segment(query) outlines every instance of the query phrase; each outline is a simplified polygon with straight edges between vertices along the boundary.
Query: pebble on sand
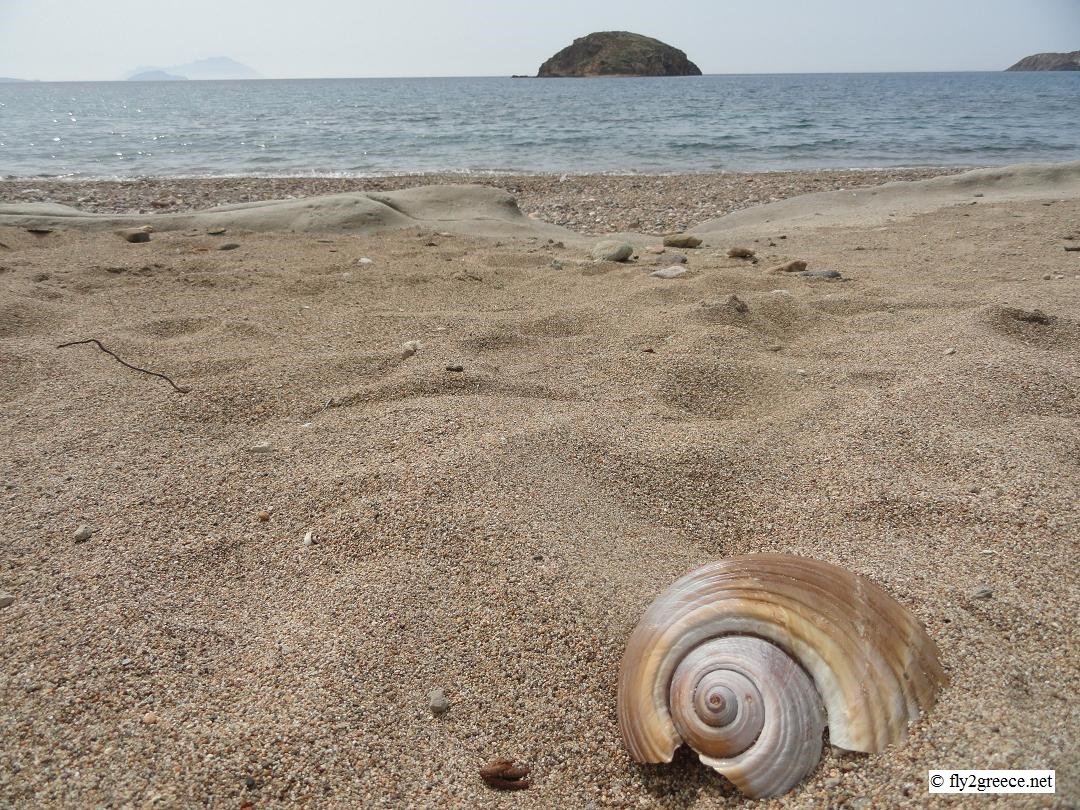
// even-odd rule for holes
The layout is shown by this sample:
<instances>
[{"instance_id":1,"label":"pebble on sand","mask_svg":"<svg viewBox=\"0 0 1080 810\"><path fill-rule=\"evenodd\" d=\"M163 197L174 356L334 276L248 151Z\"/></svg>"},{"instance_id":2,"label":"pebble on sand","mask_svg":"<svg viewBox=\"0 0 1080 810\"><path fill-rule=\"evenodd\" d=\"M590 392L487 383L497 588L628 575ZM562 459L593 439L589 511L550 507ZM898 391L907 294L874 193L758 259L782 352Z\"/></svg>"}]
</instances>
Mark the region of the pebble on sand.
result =
<instances>
[{"instance_id":1,"label":"pebble on sand","mask_svg":"<svg viewBox=\"0 0 1080 810\"><path fill-rule=\"evenodd\" d=\"M727 255L730 258L736 258L749 259L755 257L755 252L753 249L742 247L733 247L728 250Z\"/></svg>"},{"instance_id":2,"label":"pebble on sand","mask_svg":"<svg viewBox=\"0 0 1080 810\"><path fill-rule=\"evenodd\" d=\"M773 273L780 273L801 272L806 270L807 266L807 262L802 260L792 260L785 263L774 266L769 268L768 272Z\"/></svg>"},{"instance_id":3,"label":"pebble on sand","mask_svg":"<svg viewBox=\"0 0 1080 810\"><path fill-rule=\"evenodd\" d=\"M979 600L990 599L993 594L993 589L987 585L980 585L970 592L969 597L974 600Z\"/></svg>"},{"instance_id":4,"label":"pebble on sand","mask_svg":"<svg viewBox=\"0 0 1080 810\"><path fill-rule=\"evenodd\" d=\"M955 354L957 349L953 348L949 348L945 350L944 350L943 354L946 356L950 356Z\"/></svg>"},{"instance_id":5,"label":"pebble on sand","mask_svg":"<svg viewBox=\"0 0 1080 810\"><path fill-rule=\"evenodd\" d=\"M223 251L228 251L237 249L240 247L240 243L231 242L220 245L217 249Z\"/></svg>"},{"instance_id":6,"label":"pebble on sand","mask_svg":"<svg viewBox=\"0 0 1080 810\"><path fill-rule=\"evenodd\" d=\"M304 546L311 546L315 545L316 541L313 530L308 530L305 534L303 540Z\"/></svg>"},{"instance_id":7,"label":"pebble on sand","mask_svg":"<svg viewBox=\"0 0 1080 810\"><path fill-rule=\"evenodd\" d=\"M446 714L449 710L450 704L442 688L437 688L430 691L428 695L429 708L432 714L437 717Z\"/></svg>"},{"instance_id":8,"label":"pebble on sand","mask_svg":"<svg viewBox=\"0 0 1080 810\"><path fill-rule=\"evenodd\" d=\"M444 368L447 372L460 373L464 371L464 367L461 365L448 365Z\"/></svg>"},{"instance_id":9,"label":"pebble on sand","mask_svg":"<svg viewBox=\"0 0 1080 810\"><path fill-rule=\"evenodd\" d=\"M596 259L604 261L623 262L629 259L633 254L634 250L632 246L628 243L615 240L602 240L595 245L592 251L592 256Z\"/></svg>"},{"instance_id":10,"label":"pebble on sand","mask_svg":"<svg viewBox=\"0 0 1080 810\"><path fill-rule=\"evenodd\" d=\"M401 351L402 358L405 359L412 357L421 347L421 342L413 339L402 344Z\"/></svg>"},{"instance_id":11,"label":"pebble on sand","mask_svg":"<svg viewBox=\"0 0 1080 810\"><path fill-rule=\"evenodd\" d=\"M684 234L670 235L665 237L663 242L664 246L687 249L697 248L702 244L702 240L696 237Z\"/></svg>"},{"instance_id":12,"label":"pebble on sand","mask_svg":"<svg viewBox=\"0 0 1080 810\"><path fill-rule=\"evenodd\" d=\"M84 524L79 526L74 535L74 541L78 543L89 541L93 533L93 529L87 525Z\"/></svg>"},{"instance_id":13,"label":"pebble on sand","mask_svg":"<svg viewBox=\"0 0 1080 810\"><path fill-rule=\"evenodd\" d=\"M362 265L371 265L374 263L373 260L367 257L362 257L357 260L357 264Z\"/></svg>"},{"instance_id":14,"label":"pebble on sand","mask_svg":"<svg viewBox=\"0 0 1080 810\"><path fill-rule=\"evenodd\" d=\"M146 725L155 725L158 721L158 717L153 711L149 711L144 714L142 718L142 722Z\"/></svg>"},{"instance_id":15,"label":"pebble on sand","mask_svg":"<svg viewBox=\"0 0 1080 810\"><path fill-rule=\"evenodd\" d=\"M263 454L272 452L272 447L270 443L263 441L264 442L259 442L249 448L250 452L255 453L261 453Z\"/></svg>"},{"instance_id":16,"label":"pebble on sand","mask_svg":"<svg viewBox=\"0 0 1080 810\"><path fill-rule=\"evenodd\" d=\"M687 268L682 265L673 265L650 273L651 277L663 279L674 279L688 272Z\"/></svg>"},{"instance_id":17,"label":"pebble on sand","mask_svg":"<svg viewBox=\"0 0 1080 810\"><path fill-rule=\"evenodd\" d=\"M749 309L748 305L741 299L737 295L731 294L726 301L726 305L738 313L746 313Z\"/></svg>"},{"instance_id":18,"label":"pebble on sand","mask_svg":"<svg viewBox=\"0 0 1080 810\"><path fill-rule=\"evenodd\" d=\"M830 270L806 270L799 273L798 275L803 278L812 278L828 280L838 280L842 278L842 274L838 271L829 269Z\"/></svg>"},{"instance_id":19,"label":"pebble on sand","mask_svg":"<svg viewBox=\"0 0 1080 810\"><path fill-rule=\"evenodd\" d=\"M5 593L0 593L0 609L6 608L10 606L14 603L15 599L13 595Z\"/></svg>"},{"instance_id":20,"label":"pebble on sand","mask_svg":"<svg viewBox=\"0 0 1080 810\"><path fill-rule=\"evenodd\" d=\"M665 256L658 256L655 261L655 264L659 265L668 266L675 264L688 264L688 259L684 254L673 253Z\"/></svg>"},{"instance_id":21,"label":"pebble on sand","mask_svg":"<svg viewBox=\"0 0 1080 810\"><path fill-rule=\"evenodd\" d=\"M645 251L651 254L659 255L664 253L666 249L663 245L650 245L645 248Z\"/></svg>"},{"instance_id":22,"label":"pebble on sand","mask_svg":"<svg viewBox=\"0 0 1080 810\"><path fill-rule=\"evenodd\" d=\"M257 513L257 518L259 522L268 522L270 519L270 513L264 510Z\"/></svg>"}]
</instances>

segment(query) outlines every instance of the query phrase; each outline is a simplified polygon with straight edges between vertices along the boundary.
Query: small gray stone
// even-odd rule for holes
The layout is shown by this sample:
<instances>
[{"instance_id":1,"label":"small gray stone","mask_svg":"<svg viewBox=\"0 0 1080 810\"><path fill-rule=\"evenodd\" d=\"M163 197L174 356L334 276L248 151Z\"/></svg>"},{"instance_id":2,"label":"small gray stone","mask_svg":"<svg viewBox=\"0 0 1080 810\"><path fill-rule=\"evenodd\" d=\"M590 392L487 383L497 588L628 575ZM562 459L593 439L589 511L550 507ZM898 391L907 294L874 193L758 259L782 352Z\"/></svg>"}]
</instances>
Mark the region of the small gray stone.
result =
<instances>
[{"instance_id":1,"label":"small gray stone","mask_svg":"<svg viewBox=\"0 0 1080 810\"><path fill-rule=\"evenodd\" d=\"M231 242L220 245L217 249L223 251L228 251L237 249L240 247L240 243Z\"/></svg>"},{"instance_id":2,"label":"small gray stone","mask_svg":"<svg viewBox=\"0 0 1080 810\"><path fill-rule=\"evenodd\" d=\"M226 228L217 228L206 231L208 235L222 235L226 233Z\"/></svg>"},{"instance_id":3,"label":"small gray stone","mask_svg":"<svg viewBox=\"0 0 1080 810\"><path fill-rule=\"evenodd\" d=\"M651 278L652 277L663 279L671 279L676 278L688 272L686 267L679 265L674 265L650 273Z\"/></svg>"},{"instance_id":4,"label":"small gray stone","mask_svg":"<svg viewBox=\"0 0 1080 810\"><path fill-rule=\"evenodd\" d=\"M948 348L942 353L946 356L950 356L955 354L957 349L953 348Z\"/></svg>"},{"instance_id":5,"label":"small gray stone","mask_svg":"<svg viewBox=\"0 0 1080 810\"><path fill-rule=\"evenodd\" d=\"M685 264L689 261L686 256L678 253L673 253L656 257L655 264L669 266L673 264Z\"/></svg>"},{"instance_id":6,"label":"small gray stone","mask_svg":"<svg viewBox=\"0 0 1080 810\"><path fill-rule=\"evenodd\" d=\"M428 695L429 704L429 708L432 714L437 717L446 714L449 710L450 704L442 688L437 688L430 691Z\"/></svg>"},{"instance_id":7,"label":"small gray stone","mask_svg":"<svg viewBox=\"0 0 1080 810\"><path fill-rule=\"evenodd\" d=\"M840 777L828 777L824 782L824 786L829 789L837 787L841 784L842 780Z\"/></svg>"},{"instance_id":8,"label":"small gray stone","mask_svg":"<svg viewBox=\"0 0 1080 810\"><path fill-rule=\"evenodd\" d=\"M560 260L555 259L551 261L550 265L552 269L559 270L563 269L563 264Z\"/></svg>"},{"instance_id":9,"label":"small gray stone","mask_svg":"<svg viewBox=\"0 0 1080 810\"><path fill-rule=\"evenodd\" d=\"M401 349L401 355L403 359L411 358L421 347L421 342L413 339L402 344Z\"/></svg>"},{"instance_id":10,"label":"small gray stone","mask_svg":"<svg viewBox=\"0 0 1080 810\"><path fill-rule=\"evenodd\" d=\"M732 294L727 298L726 305L738 313L744 313L748 312L749 307L743 300Z\"/></svg>"},{"instance_id":11,"label":"small gray stone","mask_svg":"<svg viewBox=\"0 0 1080 810\"><path fill-rule=\"evenodd\" d=\"M622 262L627 260L633 255L634 249L630 244L614 240L604 240L597 243L592 250L592 256L597 259L604 261Z\"/></svg>"},{"instance_id":12,"label":"small gray stone","mask_svg":"<svg viewBox=\"0 0 1080 810\"><path fill-rule=\"evenodd\" d=\"M980 585L970 592L969 597L974 600L979 600L990 599L993 595L993 589L987 585Z\"/></svg>"},{"instance_id":13,"label":"small gray stone","mask_svg":"<svg viewBox=\"0 0 1080 810\"><path fill-rule=\"evenodd\" d=\"M16 598L12 595L4 593L5 594L0 594L0 609L6 608L12 605Z\"/></svg>"},{"instance_id":14,"label":"small gray stone","mask_svg":"<svg viewBox=\"0 0 1080 810\"><path fill-rule=\"evenodd\" d=\"M272 452L273 449L269 442L259 442L249 448L250 452L263 454Z\"/></svg>"},{"instance_id":15,"label":"small gray stone","mask_svg":"<svg viewBox=\"0 0 1080 810\"><path fill-rule=\"evenodd\" d=\"M90 540L94 530L84 523L77 530L74 535L74 541L77 543L81 543Z\"/></svg>"},{"instance_id":16,"label":"small gray stone","mask_svg":"<svg viewBox=\"0 0 1080 810\"><path fill-rule=\"evenodd\" d=\"M453 365L448 365L444 368L447 372L460 373L464 371L464 366L455 364Z\"/></svg>"},{"instance_id":17,"label":"small gray stone","mask_svg":"<svg viewBox=\"0 0 1080 810\"><path fill-rule=\"evenodd\" d=\"M702 240L696 237L684 234L677 234L668 236L664 238L663 243L665 247L686 248L697 248L702 244Z\"/></svg>"}]
</instances>

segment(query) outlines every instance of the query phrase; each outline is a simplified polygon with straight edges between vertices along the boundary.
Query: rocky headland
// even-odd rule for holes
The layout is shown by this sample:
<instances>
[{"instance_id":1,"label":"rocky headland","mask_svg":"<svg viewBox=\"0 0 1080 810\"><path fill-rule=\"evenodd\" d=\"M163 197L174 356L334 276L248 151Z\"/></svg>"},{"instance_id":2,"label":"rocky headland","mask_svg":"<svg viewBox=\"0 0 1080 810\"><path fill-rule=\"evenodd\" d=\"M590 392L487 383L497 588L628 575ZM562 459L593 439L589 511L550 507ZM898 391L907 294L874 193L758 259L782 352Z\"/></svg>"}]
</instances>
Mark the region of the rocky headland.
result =
<instances>
[{"instance_id":1,"label":"rocky headland","mask_svg":"<svg viewBox=\"0 0 1080 810\"><path fill-rule=\"evenodd\" d=\"M1080 71L1080 50L1071 52L1065 53L1041 53L1025 57L1007 69L1009 71Z\"/></svg>"}]
</instances>

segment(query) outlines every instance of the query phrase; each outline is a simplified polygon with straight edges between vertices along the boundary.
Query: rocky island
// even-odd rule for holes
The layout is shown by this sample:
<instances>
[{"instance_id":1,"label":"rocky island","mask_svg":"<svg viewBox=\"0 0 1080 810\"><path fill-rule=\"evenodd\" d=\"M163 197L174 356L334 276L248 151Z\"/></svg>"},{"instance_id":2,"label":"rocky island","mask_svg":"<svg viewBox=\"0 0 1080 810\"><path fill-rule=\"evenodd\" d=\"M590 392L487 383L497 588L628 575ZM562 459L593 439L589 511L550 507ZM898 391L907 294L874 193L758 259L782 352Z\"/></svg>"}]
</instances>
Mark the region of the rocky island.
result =
<instances>
[{"instance_id":1,"label":"rocky island","mask_svg":"<svg viewBox=\"0 0 1080 810\"><path fill-rule=\"evenodd\" d=\"M1080 50L1066 53L1042 53L1029 56L1022 59L1007 69L1007 71L1080 71Z\"/></svg>"},{"instance_id":2,"label":"rocky island","mask_svg":"<svg viewBox=\"0 0 1080 810\"><path fill-rule=\"evenodd\" d=\"M538 77L651 76L699 76L703 73L682 51L653 38L630 32L612 31L592 33L578 39L543 63L538 72Z\"/></svg>"}]
</instances>

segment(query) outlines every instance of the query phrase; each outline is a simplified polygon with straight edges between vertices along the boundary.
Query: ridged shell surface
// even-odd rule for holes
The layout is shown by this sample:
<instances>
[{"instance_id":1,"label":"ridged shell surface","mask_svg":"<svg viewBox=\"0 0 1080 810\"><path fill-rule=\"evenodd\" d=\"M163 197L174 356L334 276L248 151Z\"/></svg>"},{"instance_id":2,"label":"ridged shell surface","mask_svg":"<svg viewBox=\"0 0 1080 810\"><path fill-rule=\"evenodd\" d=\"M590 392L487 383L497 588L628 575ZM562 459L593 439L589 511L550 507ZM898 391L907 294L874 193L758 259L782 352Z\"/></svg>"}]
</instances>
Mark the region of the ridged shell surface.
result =
<instances>
[{"instance_id":1,"label":"ridged shell surface","mask_svg":"<svg viewBox=\"0 0 1080 810\"><path fill-rule=\"evenodd\" d=\"M878 752L906 737L908 725L932 705L947 678L939 662L939 652L916 618L883 590L865 578L828 563L790 555L762 554L723 559L697 570L675 582L654 601L631 634L623 659L618 683L618 718L624 742L635 760L644 763L669 762L683 740L674 723L668 701L679 691L672 684L678 667L699 647L717 638L745 635L767 641L791 657L809 676L826 711L831 744L851 751ZM699 749L702 761L715 767L717 758ZM784 724L789 718L773 716L763 722Z\"/></svg>"}]
</instances>

